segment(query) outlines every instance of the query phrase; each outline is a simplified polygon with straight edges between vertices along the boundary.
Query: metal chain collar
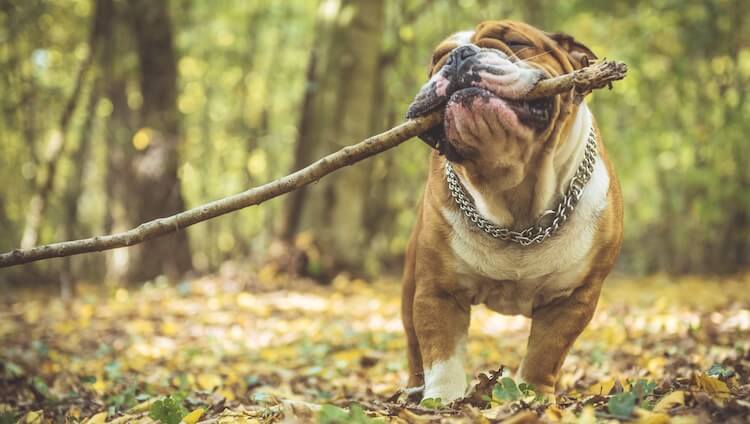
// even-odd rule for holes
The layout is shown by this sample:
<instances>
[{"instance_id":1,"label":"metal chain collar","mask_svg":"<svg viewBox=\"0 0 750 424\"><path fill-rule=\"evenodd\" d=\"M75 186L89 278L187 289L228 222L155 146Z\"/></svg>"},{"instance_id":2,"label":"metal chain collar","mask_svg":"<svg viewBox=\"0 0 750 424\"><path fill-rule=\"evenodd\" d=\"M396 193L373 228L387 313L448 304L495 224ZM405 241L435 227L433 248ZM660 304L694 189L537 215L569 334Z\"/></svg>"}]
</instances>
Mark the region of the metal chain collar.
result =
<instances>
[{"instance_id":1,"label":"metal chain collar","mask_svg":"<svg viewBox=\"0 0 750 424\"><path fill-rule=\"evenodd\" d=\"M553 235L568 218L574 210L583 194L583 190L593 172L597 154L597 144L596 135L592 127L585 148L584 157L560 202L554 210L546 210L538 219L536 225L517 231L502 227L496 225L481 215L477 210L472 198L465 193L464 189L450 163L446 161L445 167L446 179L450 192L456 203L468 219L472 221L477 227L490 236L497 239L514 242L524 246L541 243ZM548 225L543 225L543 220L547 220Z\"/></svg>"}]
</instances>

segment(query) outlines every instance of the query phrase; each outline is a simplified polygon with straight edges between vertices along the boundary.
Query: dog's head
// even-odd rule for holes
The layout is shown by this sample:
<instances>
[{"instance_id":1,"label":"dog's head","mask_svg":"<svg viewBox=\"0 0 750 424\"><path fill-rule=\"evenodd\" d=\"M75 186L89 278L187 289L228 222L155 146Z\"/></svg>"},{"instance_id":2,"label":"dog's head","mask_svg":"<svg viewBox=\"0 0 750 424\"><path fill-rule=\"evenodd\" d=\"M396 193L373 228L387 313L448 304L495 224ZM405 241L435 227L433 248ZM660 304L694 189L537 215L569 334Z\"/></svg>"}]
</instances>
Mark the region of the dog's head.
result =
<instances>
[{"instance_id":1,"label":"dog's head","mask_svg":"<svg viewBox=\"0 0 750 424\"><path fill-rule=\"evenodd\" d=\"M492 21L482 23L473 31L457 33L440 43L433 54L430 79L422 88L409 108L408 117L420 116L445 106L445 122L421 135L424 140L435 147L451 161L479 170L488 178L507 189L513 187L522 181L538 152L551 148L555 137L576 106L572 94L565 94L532 101L523 101L523 97L541 79L568 73L585 66L596 57L589 49L569 36L561 33L547 33L525 23L510 21Z\"/></svg>"}]
</instances>

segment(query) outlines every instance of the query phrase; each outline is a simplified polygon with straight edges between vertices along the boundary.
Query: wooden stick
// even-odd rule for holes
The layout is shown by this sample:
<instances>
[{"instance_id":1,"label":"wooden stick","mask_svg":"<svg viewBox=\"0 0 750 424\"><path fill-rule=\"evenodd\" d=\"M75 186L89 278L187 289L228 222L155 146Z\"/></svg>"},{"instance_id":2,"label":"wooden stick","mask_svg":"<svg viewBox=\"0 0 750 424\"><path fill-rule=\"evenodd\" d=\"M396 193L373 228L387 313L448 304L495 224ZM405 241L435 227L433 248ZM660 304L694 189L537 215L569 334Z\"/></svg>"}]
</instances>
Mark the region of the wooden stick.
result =
<instances>
[{"instance_id":1,"label":"wooden stick","mask_svg":"<svg viewBox=\"0 0 750 424\"><path fill-rule=\"evenodd\" d=\"M627 71L627 65L622 62L602 60L591 65L567 74L539 81L531 91L524 96L525 99L536 99L550 96L566 92L574 88L578 95L585 95L596 89L611 85L612 81L624 79Z\"/></svg>"},{"instance_id":2,"label":"wooden stick","mask_svg":"<svg viewBox=\"0 0 750 424\"><path fill-rule=\"evenodd\" d=\"M443 122L443 110L407 121L393 128L353 145L345 147L296 172L266 184L229 197L223 198L171 216L150 221L124 232L78 240L62 242L25 249L17 249L0 255L0 268L8 267L55 257L62 257L135 245L154 238L178 231L194 224L231 212L261 203L314 182L332 172L394 147L415 136ZM583 96L594 89L604 87L612 81L624 78L627 67L619 62L601 61L591 66L559 77L543 80L529 93L529 98L545 97L574 90Z\"/></svg>"},{"instance_id":3,"label":"wooden stick","mask_svg":"<svg viewBox=\"0 0 750 424\"><path fill-rule=\"evenodd\" d=\"M151 239L183 229L191 225L234 211L258 204L311 183L340 168L350 165L394 147L436 125L442 121L442 112L407 121L385 132L369 138L357 144L345 147L296 172L258 187L190 209L175 215L150 221L124 232L78 240L62 242L25 249L16 249L7 253L0 254L0 268L8 267L50 258L69 256L89 252L100 251L138 244Z\"/></svg>"}]
</instances>

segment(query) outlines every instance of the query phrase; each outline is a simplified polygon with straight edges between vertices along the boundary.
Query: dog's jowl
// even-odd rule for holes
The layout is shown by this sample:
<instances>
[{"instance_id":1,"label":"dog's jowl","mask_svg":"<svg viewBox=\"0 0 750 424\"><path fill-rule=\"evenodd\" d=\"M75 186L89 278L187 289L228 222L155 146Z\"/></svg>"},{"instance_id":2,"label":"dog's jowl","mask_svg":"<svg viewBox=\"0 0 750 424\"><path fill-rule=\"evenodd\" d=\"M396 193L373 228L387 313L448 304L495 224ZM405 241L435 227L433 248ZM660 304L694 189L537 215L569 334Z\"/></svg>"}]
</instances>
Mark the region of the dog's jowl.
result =
<instances>
[{"instance_id":1,"label":"dog's jowl","mask_svg":"<svg viewBox=\"0 0 750 424\"><path fill-rule=\"evenodd\" d=\"M481 23L474 31L455 34L436 47L430 77L408 110L410 118L444 107L445 121L422 135L423 139L437 150L430 156L428 177L407 252L403 283L402 314L407 337L411 387L424 387L423 398L441 398L444 403L462 397L466 389L465 346L472 305L482 304L499 313L524 315L533 319L526 354L516 375L546 394L553 394L557 377L566 354L593 315L600 290L618 255L622 236L622 199L617 179L591 111L571 93L533 101L523 101L524 95L541 79L572 72L596 58L593 52L567 34L544 32L529 25L508 20Z\"/></svg>"}]
</instances>

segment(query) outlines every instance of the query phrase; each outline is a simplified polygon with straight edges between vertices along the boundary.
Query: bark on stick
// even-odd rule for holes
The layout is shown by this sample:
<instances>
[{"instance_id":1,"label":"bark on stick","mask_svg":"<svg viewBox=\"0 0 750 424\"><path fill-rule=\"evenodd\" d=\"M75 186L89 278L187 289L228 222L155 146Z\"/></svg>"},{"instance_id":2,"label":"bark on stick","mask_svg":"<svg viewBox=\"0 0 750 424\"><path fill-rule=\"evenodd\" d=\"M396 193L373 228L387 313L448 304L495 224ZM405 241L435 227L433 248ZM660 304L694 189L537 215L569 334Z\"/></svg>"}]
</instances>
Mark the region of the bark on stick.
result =
<instances>
[{"instance_id":1,"label":"bark on stick","mask_svg":"<svg viewBox=\"0 0 750 424\"><path fill-rule=\"evenodd\" d=\"M62 257L135 245L185 228L192 225L218 216L261 203L309 184L340 168L350 165L394 147L409 139L442 122L444 113L440 110L425 116L407 121L393 128L353 145L345 147L289 175L238 194L217 200L177 214L144 223L128 231L78 240L61 242L25 249L17 249L0 255L0 268L22 264L55 257ZM611 81L624 78L627 68L622 62L602 61L572 73L540 81L527 97L531 99L550 96L575 89L577 94L584 95L593 90L609 85Z\"/></svg>"},{"instance_id":2,"label":"bark on stick","mask_svg":"<svg viewBox=\"0 0 750 424\"><path fill-rule=\"evenodd\" d=\"M623 62L603 60L594 63L591 65L567 74L539 81L533 89L523 97L530 99L535 99L547 97L575 89L577 95L585 95L596 89L602 88L610 85L612 81L624 79L627 71L627 65Z\"/></svg>"}]
</instances>

